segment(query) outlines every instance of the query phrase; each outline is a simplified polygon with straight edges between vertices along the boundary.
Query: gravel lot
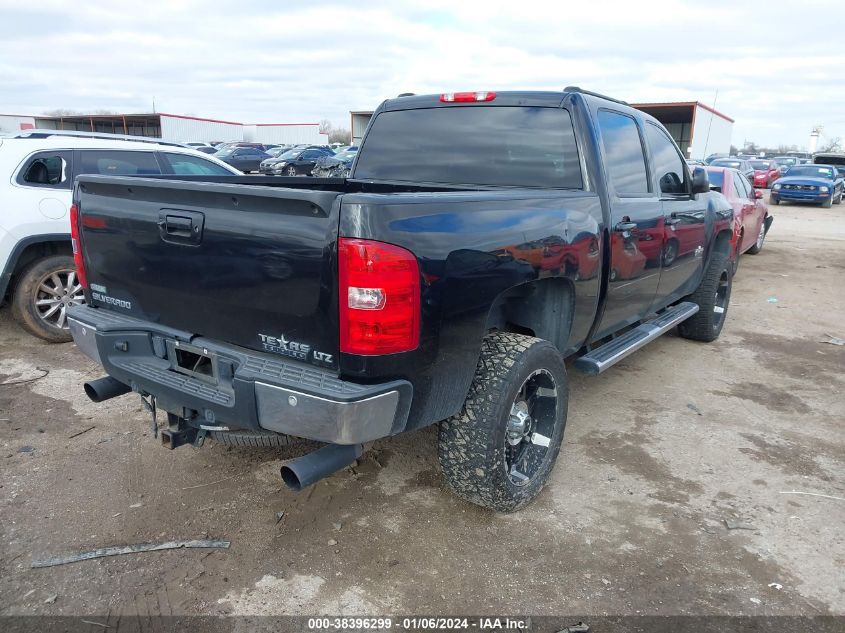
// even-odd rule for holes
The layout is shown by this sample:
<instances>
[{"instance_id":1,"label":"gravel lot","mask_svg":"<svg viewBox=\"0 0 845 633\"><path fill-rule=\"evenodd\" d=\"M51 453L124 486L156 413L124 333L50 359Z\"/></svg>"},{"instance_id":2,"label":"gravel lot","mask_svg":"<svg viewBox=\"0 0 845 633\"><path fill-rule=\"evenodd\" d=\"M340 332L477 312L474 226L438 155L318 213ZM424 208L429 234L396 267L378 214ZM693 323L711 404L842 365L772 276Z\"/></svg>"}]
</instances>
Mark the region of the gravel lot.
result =
<instances>
[{"instance_id":1,"label":"gravel lot","mask_svg":"<svg viewBox=\"0 0 845 633\"><path fill-rule=\"evenodd\" d=\"M0 614L96 615L113 621L130 614L496 613L845 615L845 348L824 343L830 334L845 338L845 207L824 208L772 206L775 222L762 254L744 257L736 278L727 326L716 344L696 344L670 333L596 379L571 372L572 394L564 447L550 483L535 503L518 514L498 515L451 497L438 475L434 428L380 442L358 464L298 495L284 489L277 473L286 454L276 450L234 450L208 442L203 449L164 450L151 438L149 417L133 394L96 406L85 397L80 383L102 373L70 344L51 346L23 334L5 307L0 312L0 506ZM205 536L232 540L230 550L185 550L128 555L44 569L29 569L33 559L114 545ZM741 529L727 529L726 521L741 523Z\"/></svg>"}]
</instances>

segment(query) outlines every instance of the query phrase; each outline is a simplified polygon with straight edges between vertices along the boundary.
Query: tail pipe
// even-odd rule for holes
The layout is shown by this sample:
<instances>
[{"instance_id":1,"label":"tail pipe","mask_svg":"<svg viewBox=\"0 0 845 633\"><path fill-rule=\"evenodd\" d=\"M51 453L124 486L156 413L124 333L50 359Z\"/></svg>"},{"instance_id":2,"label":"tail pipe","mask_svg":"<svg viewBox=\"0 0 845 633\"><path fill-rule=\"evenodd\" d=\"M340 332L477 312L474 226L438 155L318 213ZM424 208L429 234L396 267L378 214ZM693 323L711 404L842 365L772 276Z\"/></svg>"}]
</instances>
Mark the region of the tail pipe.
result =
<instances>
[{"instance_id":1,"label":"tail pipe","mask_svg":"<svg viewBox=\"0 0 845 633\"><path fill-rule=\"evenodd\" d=\"M289 461L281 467L281 478L288 487L295 491L299 491L351 464L363 453L364 448L362 444L352 445L343 445L329 444L316 451Z\"/></svg>"},{"instance_id":2,"label":"tail pipe","mask_svg":"<svg viewBox=\"0 0 845 633\"><path fill-rule=\"evenodd\" d=\"M107 376L99 379L84 383L84 390L88 397L94 402L99 403L104 401L130 392L131 388L125 384L109 376Z\"/></svg>"}]
</instances>

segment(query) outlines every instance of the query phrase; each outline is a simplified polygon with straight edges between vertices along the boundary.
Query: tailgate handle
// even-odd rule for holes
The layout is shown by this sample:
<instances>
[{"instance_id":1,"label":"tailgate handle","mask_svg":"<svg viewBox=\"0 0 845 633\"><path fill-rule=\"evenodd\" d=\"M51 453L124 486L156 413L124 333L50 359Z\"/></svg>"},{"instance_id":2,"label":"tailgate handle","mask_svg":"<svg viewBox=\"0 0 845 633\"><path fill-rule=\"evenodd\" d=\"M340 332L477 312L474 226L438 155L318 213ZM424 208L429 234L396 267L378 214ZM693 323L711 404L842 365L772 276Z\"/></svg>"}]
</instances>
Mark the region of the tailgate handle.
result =
<instances>
[{"instance_id":1,"label":"tailgate handle","mask_svg":"<svg viewBox=\"0 0 845 633\"><path fill-rule=\"evenodd\" d=\"M196 245L201 243L204 223L204 214L199 212L176 210L161 210L158 222L160 237L167 242Z\"/></svg>"}]
</instances>

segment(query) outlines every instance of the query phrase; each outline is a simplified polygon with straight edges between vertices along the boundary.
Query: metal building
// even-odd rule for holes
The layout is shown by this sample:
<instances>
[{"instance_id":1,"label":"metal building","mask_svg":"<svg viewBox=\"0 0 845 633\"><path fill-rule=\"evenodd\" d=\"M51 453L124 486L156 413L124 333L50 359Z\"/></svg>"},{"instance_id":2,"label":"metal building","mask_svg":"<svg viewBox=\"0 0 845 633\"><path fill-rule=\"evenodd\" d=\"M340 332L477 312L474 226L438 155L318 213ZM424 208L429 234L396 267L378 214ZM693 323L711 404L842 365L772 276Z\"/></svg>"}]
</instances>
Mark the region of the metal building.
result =
<instances>
[{"instance_id":1,"label":"metal building","mask_svg":"<svg viewBox=\"0 0 845 633\"><path fill-rule=\"evenodd\" d=\"M711 107L697 101L693 102L676 102L631 104L631 106L653 116L665 126L687 158L702 159L714 153L729 154L734 120Z\"/></svg>"},{"instance_id":2,"label":"metal building","mask_svg":"<svg viewBox=\"0 0 845 633\"><path fill-rule=\"evenodd\" d=\"M262 143L287 144L327 144L327 134L319 132L319 123L277 123L275 124L257 124L244 126L244 140Z\"/></svg>"},{"instance_id":3,"label":"metal building","mask_svg":"<svg viewBox=\"0 0 845 633\"><path fill-rule=\"evenodd\" d=\"M0 114L0 135L11 134L19 132L22 130L31 129L35 127L36 122L34 117L22 115Z\"/></svg>"},{"instance_id":4,"label":"metal building","mask_svg":"<svg viewBox=\"0 0 845 633\"><path fill-rule=\"evenodd\" d=\"M248 141L268 143L308 143L319 144L327 142L325 136L319 133L319 123L273 124L247 124L231 121L165 113L142 113L137 114L80 115L56 116L16 117L0 114L0 129L7 133L31 128L68 130L120 134L158 138L180 143L191 142Z\"/></svg>"},{"instance_id":5,"label":"metal building","mask_svg":"<svg viewBox=\"0 0 845 633\"><path fill-rule=\"evenodd\" d=\"M362 139L367 126L373 114L373 111L350 111L351 121L351 145L359 145Z\"/></svg>"}]
</instances>

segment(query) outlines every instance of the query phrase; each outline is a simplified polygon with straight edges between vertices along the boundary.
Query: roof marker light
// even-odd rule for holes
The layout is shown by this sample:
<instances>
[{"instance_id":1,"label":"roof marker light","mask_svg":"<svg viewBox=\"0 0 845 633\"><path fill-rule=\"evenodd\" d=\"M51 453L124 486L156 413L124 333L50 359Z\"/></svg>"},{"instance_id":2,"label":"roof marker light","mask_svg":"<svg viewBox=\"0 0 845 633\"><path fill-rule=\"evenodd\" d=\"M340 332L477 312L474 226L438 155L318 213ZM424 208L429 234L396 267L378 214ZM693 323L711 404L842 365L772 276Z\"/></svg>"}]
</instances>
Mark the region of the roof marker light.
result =
<instances>
[{"instance_id":1,"label":"roof marker light","mask_svg":"<svg viewBox=\"0 0 845 633\"><path fill-rule=\"evenodd\" d=\"M488 102L494 100L496 97L496 92L490 91L478 91L474 92L462 92L444 93L440 95L440 101L445 103L458 102Z\"/></svg>"}]
</instances>

